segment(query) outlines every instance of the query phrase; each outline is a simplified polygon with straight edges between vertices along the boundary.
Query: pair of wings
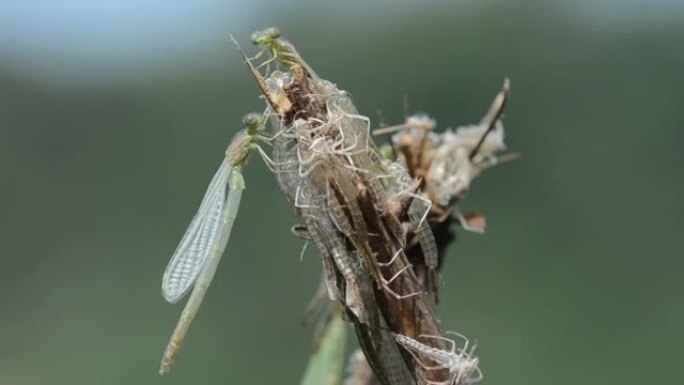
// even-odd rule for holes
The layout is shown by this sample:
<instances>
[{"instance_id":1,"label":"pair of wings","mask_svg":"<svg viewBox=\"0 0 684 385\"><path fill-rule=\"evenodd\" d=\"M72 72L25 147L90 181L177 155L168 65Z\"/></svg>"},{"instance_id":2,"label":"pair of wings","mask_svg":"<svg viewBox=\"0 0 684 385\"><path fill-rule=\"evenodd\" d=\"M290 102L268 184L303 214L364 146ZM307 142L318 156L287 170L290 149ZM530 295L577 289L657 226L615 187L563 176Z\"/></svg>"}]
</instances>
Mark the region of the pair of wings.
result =
<instances>
[{"instance_id":1,"label":"pair of wings","mask_svg":"<svg viewBox=\"0 0 684 385\"><path fill-rule=\"evenodd\" d=\"M162 357L160 369L160 375L170 371L178 351L192 322L200 307L207 290L215 274L221 257L226 247L239 206L243 190L245 186L240 166L234 166L225 158L214 176L195 215L167 267L162 280L162 292L165 299L172 303L177 302L193 288L191 295L184 308Z\"/></svg>"},{"instance_id":2,"label":"pair of wings","mask_svg":"<svg viewBox=\"0 0 684 385\"><path fill-rule=\"evenodd\" d=\"M226 246L232 227L232 220L235 216L240 202L242 189L238 188L227 191L227 187L234 173L239 171L229 164L225 157L219 168L212 179L202 200L201 204L167 266L163 276L162 285L162 295L169 303L176 303L188 293L203 272L216 269L206 268L208 263L217 264Z\"/></svg>"}]
</instances>

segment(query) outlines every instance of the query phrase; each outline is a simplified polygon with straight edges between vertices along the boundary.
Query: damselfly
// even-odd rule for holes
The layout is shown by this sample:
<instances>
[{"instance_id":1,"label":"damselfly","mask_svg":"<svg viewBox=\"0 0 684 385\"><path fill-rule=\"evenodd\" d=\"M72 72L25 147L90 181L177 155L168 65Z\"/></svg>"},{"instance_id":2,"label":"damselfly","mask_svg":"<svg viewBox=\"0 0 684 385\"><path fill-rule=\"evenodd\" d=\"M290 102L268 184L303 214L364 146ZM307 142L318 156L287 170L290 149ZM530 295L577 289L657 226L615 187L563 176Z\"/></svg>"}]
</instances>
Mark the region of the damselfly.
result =
<instances>
[{"instance_id":1,"label":"damselfly","mask_svg":"<svg viewBox=\"0 0 684 385\"><path fill-rule=\"evenodd\" d=\"M226 151L225 156L218 170L211 181L198 210L170 261L163 276L162 285L162 294L169 303L176 303L192 289L192 293L182 313L161 360L160 375L170 371L176 355L212 281L221 257L226 247L239 206L245 185L241 169L252 151L256 151L270 164L270 160L257 142L267 139L263 134L265 116L253 113L245 116L243 120L245 128L236 134Z\"/></svg>"}]
</instances>

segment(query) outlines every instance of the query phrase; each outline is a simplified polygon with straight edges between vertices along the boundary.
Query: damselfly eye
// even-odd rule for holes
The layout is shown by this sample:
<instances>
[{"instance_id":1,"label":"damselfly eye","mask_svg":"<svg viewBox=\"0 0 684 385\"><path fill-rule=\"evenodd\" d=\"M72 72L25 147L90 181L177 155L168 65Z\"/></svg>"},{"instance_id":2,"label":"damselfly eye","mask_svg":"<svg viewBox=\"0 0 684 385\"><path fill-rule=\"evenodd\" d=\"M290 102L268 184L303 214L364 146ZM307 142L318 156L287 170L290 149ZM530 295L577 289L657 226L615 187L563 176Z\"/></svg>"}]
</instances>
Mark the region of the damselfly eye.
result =
<instances>
[{"instance_id":1,"label":"damselfly eye","mask_svg":"<svg viewBox=\"0 0 684 385\"><path fill-rule=\"evenodd\" d=\"M247 113L243 118L243 124L248 125L252 125L259 122L260 118L260 115L256 113Z\"/></svg>"},{"instance_id":2,"label":"damselfly eye","mask_svg":"<svg viewBox=\"0 0 684 385\"><path fill-rule=\"evenodd\" d=\"M262 31L257 31L252 34L250 39L253 45L259 45L263 41L264 35Z\"/></svg>"},{"instance_id":3,"label":"damselfly eye","mask_svg":"<svg viewBox=\"0 0 684 385\"><path fill-rule=\"evenodd\" d=\"M275 27L270 27L265 30L264 29L264 34L268 37L272 39L276 39L280 37L281 36L281 32L279 28Z\"/></svg>"}]
</instances>

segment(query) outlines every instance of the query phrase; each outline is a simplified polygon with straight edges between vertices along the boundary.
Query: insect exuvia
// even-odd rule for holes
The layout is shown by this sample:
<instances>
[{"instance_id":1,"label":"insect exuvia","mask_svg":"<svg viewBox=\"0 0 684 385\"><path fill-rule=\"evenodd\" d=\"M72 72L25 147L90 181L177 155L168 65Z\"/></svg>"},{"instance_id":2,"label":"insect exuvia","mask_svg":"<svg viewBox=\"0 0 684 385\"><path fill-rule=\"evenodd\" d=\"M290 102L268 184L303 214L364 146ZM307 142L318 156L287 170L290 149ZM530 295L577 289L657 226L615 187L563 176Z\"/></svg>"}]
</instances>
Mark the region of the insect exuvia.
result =
<instances>
[{"instance_id":1,"label":"insect exuvia","mask_svg":"<svg viewBox=\"0 0 684 385\"><path fill-rule=\"evenodd\" d=\"M409 352L420 366L427 370L440 370L445 369L449 371L450 375L448 382L441 382L441 384L448 385L473 384L482 380L483 376L479 368L479 359L473 355L476 346L474 344L469 351L468 346L469 342L466 337L458 333L450 333L462 338L465 342L464 347L457 349L455 342L453 340L439 336L434 336L422 335L421 338L443 341L447 342L450 346L449 350L439 349L420 342L417 340L401 334L393 333L395 340ZM427 359L436 363L436 365L428 365L423 362L422 359ZM428 384L437 384L437 383L423 379Z\"/></svg>"},{"instance_id":2,"label":"insect exuvia","mask_svg":"<svg viewBox=\"0 0 684 385\"><path fill-rule=\"evenodd\" d=\"M190 297L183 310L161 360L160 375L170 371L176 355L212 281L221 257L226 247L239 206L243 190L245 185L241 169L252 151L257 151L268 163L272 163L256 141L268 139L262 134L266 117L252 112L244 117L245 128L236 134L226 151L224 159L209 185L200 206L166 268L162 282L162 294L169 303L176 303L192 289Z\"/></svg>"}]
</instances>

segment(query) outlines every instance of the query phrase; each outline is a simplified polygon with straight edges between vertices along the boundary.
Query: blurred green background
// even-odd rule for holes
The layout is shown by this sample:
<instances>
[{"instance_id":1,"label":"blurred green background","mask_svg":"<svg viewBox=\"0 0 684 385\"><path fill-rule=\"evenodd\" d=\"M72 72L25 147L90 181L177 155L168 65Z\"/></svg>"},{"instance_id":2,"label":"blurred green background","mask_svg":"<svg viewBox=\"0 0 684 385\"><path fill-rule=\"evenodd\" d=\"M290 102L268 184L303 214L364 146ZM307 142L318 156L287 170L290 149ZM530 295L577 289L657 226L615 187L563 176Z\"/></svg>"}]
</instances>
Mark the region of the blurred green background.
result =
<instances>
[{"instance_id":1,"label":"blurred green background","mask_svg":"<svg viewBox=\"0 0 684 385\"><path fill-rule=\"evenodd\" d=\"M300 242L288 232L296 219L262 162L253 160L246 169L247 191L226 257L171 375L158 376L158 361L182 307L166 304L160 294L161 275L244 113L262 108L257 89L227 36L230 32L247 47L252 30L278 24L318 73L353 93L358 109L377 121L377 110L392 124L402 121L402 95L408 95L413 111L428 111L443 127L475 122L481 117L506 76L512 80L512 94L505 121L509 149L523 153L522 160L492 170L476 181L463 208L485 211L490 222L486 236L463 234L448 254L440 309L445 327L477 339L486 384L612 384L679 383L684 320L682 230L683 161L679 158L684 129L681 100L684 96L684 3L675 1L481 1L318 4L298 1L270 2L88 1L32 2L5 0L0 6L0 208L0 263L0 384L297 384L306 364L312 331L299 327L303 309L316 287L320 262L312 251L299 263Z\"/></svg>"}]
</instances>

